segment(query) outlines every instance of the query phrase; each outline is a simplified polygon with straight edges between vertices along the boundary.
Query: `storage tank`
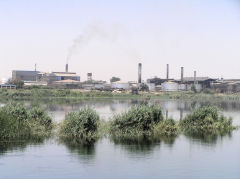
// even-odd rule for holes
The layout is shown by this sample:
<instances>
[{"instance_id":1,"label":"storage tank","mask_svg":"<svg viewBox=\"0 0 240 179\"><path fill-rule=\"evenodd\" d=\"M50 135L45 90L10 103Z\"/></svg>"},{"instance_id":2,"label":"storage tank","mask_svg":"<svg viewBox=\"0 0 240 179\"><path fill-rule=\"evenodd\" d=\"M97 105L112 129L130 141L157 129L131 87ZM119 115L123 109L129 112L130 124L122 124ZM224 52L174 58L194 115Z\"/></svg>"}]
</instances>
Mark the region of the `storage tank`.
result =
<instances>
[{"instance_id":1,"label":"storage tank","mask_svg":"<svg viewBox=\"0 0 240 179\"><path fill-rule=\"evenodd\" d=\"M115 82L111 83L111 88L116 89L120 89L129 90L130 88L130 84L126 82L116 81L118 82Z\"/></svg>"},{"instance_id":2,"label":"storage tank","mask_svg":"<svg viewBox=\"0 0 240 179\"><path fill-rule=\"evenodd\" d=\"M149 91L155 91L155 84L153 83L146 83L147 87L148 85Z\"/></svg>"},{"instance_id":3,"label":"storage tank","mask_svg":"<svg viewBox=\"0 0 240 179\"><path fill-rule=\"evenodd\" d=\"M166 82L162 83L161 87L162 85L162 91L178 91L178 85L179 87L178 83L172 82Z\"/></svg>"}]
</instances>

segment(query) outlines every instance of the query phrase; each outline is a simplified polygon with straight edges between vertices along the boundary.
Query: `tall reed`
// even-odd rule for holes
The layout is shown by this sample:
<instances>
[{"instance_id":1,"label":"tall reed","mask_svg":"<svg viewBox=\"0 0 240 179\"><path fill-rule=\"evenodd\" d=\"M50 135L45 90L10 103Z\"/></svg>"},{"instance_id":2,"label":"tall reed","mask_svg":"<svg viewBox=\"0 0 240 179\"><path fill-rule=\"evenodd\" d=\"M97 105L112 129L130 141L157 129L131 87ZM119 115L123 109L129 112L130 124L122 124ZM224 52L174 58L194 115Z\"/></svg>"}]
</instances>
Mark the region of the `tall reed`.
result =
<instances>
[{"instance_id":1,"label":"tall reed","mask_svg":"<svg viewBox=\"0 0 240 179\"><path fill-rule=\"evenodd\" d=\"M95 110L88 108L84 108L82 109L81 109L77 112L71 112L67 114L65 119L60 125L60 133L59 133L61 137L76 139L86 139L86 140L90 139L95 139L97 136L97 132L100 120L100 118L98 114L97 114Z\"/></svg>"},{"instance_id":2,"label":"tall reed","mask_svg":"<svg viewBox=\"0 0 240 179\"><path fill-rule=\"evenodd\" d=\"M138 105L140 106L135 106L133 107L128 111L122 114L114 116L112 121L110 123L110 133L114 135L132 135L137 136L135 135L140 135L143 133L151 133L153 129L154 126L160 122L163 121L163 116L161 108L158 106Z\"/></svg>"},{"instance_id":3,"label":"tall reed","mask_svg":"<svg viewBox=\"0 0 240 179\"><path fill-rule=\"evenodd\" d=\"M38 137L42 137L48 135L51 130L52 126L52 120L44 110L39 107L36 107L28 110L23 104L16 104L10 103L0 108L0 138L2 139L23 138L34 137L32 136Z\"/></svg>"},{"instance_id":4,"label":"tall reed","mask_svg":"<svg viewBox=\"0 0 240 179\"><path fill-rule=\"evenodd\" d=\"M232 125L232 118L228 118L220 114L219 110L215 107L207 106L195 110L191 113L186 116L179 124L181 128L184 132L191 133L201 133L205 134L210 133L218 133L230 131L236 128Z\"/></svg>"}]
</instances>

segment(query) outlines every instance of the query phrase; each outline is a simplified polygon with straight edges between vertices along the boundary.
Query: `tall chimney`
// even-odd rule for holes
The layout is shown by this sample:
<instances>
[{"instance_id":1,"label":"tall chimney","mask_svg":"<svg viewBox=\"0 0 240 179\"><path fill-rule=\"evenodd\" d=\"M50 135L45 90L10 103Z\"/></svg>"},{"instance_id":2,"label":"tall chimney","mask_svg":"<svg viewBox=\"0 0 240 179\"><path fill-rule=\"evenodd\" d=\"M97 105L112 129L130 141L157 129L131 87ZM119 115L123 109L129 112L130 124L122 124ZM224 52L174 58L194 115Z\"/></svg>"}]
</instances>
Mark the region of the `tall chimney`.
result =
<instances>
[{"instance_id":1,"label":"tall chimney","mask_svg":"<svg viewBox=\"0 0 240 179\"><path fill-rule=\"evenodd\" d=\"M138 83L142 83L142 64L140 62L138 65Z\"/></svg>"},{"instance_id":2,"label":"tall chimney","mask_svg":"<svg viewBox=\"0 0 240 179\"><path fill-rule=\"evenodd\" d=\"M92 73L87 73L87 79L88 81L92 81Z\"/></svg>"},{"instance_id":3,"label":"tall chimney","mask_svg":"<svg viewBox=\"0 0 240 179\"><path fill-rule=\"evenodd\" d=\"M184 70L184 67L181 67L181 82L183 83Z\"/></svg>"},{"instance_id":4,"label":"tall chimney","mask_svg":"<svg viewBox=\"0 0 240 179\"><path fill-rule=\"evenodd\" d=\"M169 64L167 64L166 79L168 80L169 78Z\"/></svg>"},{"instance_id":5,"label":"tall chimney","mask_svg":"<svg viewBox=\"0 0 240 179\"><path fill-rule=\"evenodd\" d=\"M68 72L68 63L67 63L65 68L65 72Z\"/></svg>"},{"instance_id":6,"label":"tall chimney","mask_svg":"<svg viewBox=\"0 0 240 179\"><path fill-rule=\"evenodd\" d=\"M35 81L37 81L37 64L35 62Z\"/></svg>"},{"instance_id":7,"label":"tall chimney","mask_svg":"<svg viewBox=\"0 0 240 179\"><path fill-rule=\"evenodd\" d=\"M196 77L197 79L196 75L196 71L194 71L194 83L196 86L197 82L197 80Z\"/></svg>"}]
</instances>

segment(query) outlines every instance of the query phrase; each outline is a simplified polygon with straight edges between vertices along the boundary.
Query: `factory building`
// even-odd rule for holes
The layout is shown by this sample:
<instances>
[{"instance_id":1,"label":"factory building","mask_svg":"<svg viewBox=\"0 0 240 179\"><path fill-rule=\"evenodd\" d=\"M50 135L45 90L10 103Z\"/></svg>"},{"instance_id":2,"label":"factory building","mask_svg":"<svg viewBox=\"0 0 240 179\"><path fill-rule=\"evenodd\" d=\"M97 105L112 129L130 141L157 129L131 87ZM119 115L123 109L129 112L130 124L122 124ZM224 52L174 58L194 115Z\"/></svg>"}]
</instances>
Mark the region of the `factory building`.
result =
<instances>
[{"instance_id":1,"label":"factory building","mask_svg":"<svg viewBox=\"0 0 240 179\"><path fill-rule=\"evenodd\" d=\"M86 90L104 90L109 87L106 87L107 84L106 81L98 81L90 80L92 81L87 81L82 83L82 88Z\"/></svg>"},{"instance_id":2,"label":"factory building","mask_svg":"<svg viewBox=\"0 0 240 179\"><path fill-rule=\"evenodd\" d=\"M176 80L165 82L161 84L162 88L162 91L188 91L192 90L193 85L197 91L201 91L202 89L209 88L213 85L211 84L217 80L215 79L214 79L206 77L184 77L179 80Z\"/></svg>"},{"instance_id":3,"label":"factory building","mask_svg":"<svg viewBox=\"0 0 240 179\"><path fill-rule=\"evenodd\" d=\"M53 81L50 85L50 86L60 88L66 88L77 89L81 87L81 85L80 81L72 80L62 80L60 81Z\"/></svg>"},{"instance_id":4,"label":"factory building","mask_svg":"<svg viewBox=\"0 0 240 179\"><path fill-rule=\"evenodd\" d=\"M240 79L222 79L220 80L219 80L211 84L211 88L216 91L222 93L233 93L240 92Z\"/></svg>"},{"instance_id":5,"label":"factory building","mask_svg":"<svg viewBox=\"0 0 240 179\"><path fill-rule=\"evenodd\" d=\"M154 83L146 83L146 85L147 85L150 92L152 92L156 90L156 87Z\"/></svg>"},{"instance_id":6,"label":"factory building","mask_svg":"<svg viewBox=\"0 0 240 179\"><path fill-rule=\"evenodd\" d=\"M130 88L131 88L129 83L127 82L118 81L116 82L111 83L111 88L113 89L117 89L130 90Z\"/></svg>"},{"instance_id":7,"label":"factory building","mask_svg":"<svg viewBox=\"0 0 240 179\"><path fill-rule=\"evenodd\" d=\"M16 89L16 85L11 84L7 84L7 80L5 78L1 78L3 79L0 79L0 89L4 89L2 88L9 89Z\"/></svg>"},{"instance_id":8,"label":"factory building","mask_svg":"<svg viewBox=\"0 0 240 179\"><path fill-rule=\"evenodd\" d=\"M79 81L80 81L80 76L78 75L74 72L53 72L49 74L48 77L49 83L56 81L68 80Z\"/></svg>"},{"instance_id":9,"label":"factory building","mask_svg":"<svg viewBox=\"0 0 240 179\"><path fill-rule=\"evenodd\" d=\"M0 89L16 89L16 85L8 84L0 84Z\"/></svg>"},{"instance_id":10,"label":"factory building","mask_svg":"<svg viewBox=\"0 0 240 179\"><path fill-rule=\"evenodd\" d=\"M41 76L38 76L38 73L40 72L36 71L29 71L17 70L13 70L12 73L12 79L15 80L15 79L24 81L25 82L33 82L38 80Z\"/></svg>"},{"instance_id":11,"label":"factory building","mask_svg":"<svg viewBox=\"0 0 240 179\"><path fill-rule=\"evenodd\" d=\"M24 81L25 85L27 83L29 83L29 84L43 81L46 81L46 73L44 73L37 71L31 71L17 70L13 70L12 73L12 79L15 80L17 79L18 80Z\"/></svg>"},{"instance_id":12,"label":"factory building","mask_svg":"<svg viewBox=\"0 0 240 179\"><path fill-rule=\"evenodd\" d=\"M163 85L161 84L169 81L173 81L175 79L170 79L169 76L169 64L167 64L166 67L166 79L163 79L156 77L149 79L147 79L147 83L152 83L156 86Z\"/></svg>"},{"instance_id":13,"label":"factory building","mask_svg":"<svg viewBox=\"0 0 240 179\"><path fill-rule=\"evenodd\" d=\"M180 90L179 89L179 84L174 82L166 82L168 81L165 82L161 84L162 90L163 91L168 92L172 92Z\"/></svg>"},{"instance_id":14,"label":"factory building","mask_svg":"<svg viewBox=\"0 0 240 179\"><path fill-rule=\"evenodd\" d=\"M163 83L168 81L172 81L174 79L164 79L156 77L148 79L147 78L147 83L154 83L157 87L157 85L161 85Z\"/></svg>"},{"instance_id":15,"label":"factory building","mask_svg":"<svg viewBox=\"0 0 240 179\"><path fill-rule=\"evenodd\" d=\"M215 79L207 77L183 77L183 78L179 80L176 80L174 81L180 84L181 83L186 85L186 90L190 90L188 89L191 88L192 84L193 85L203 88L202 89L206 88L210 88L212 83L216 81L218 79Z\"/></svg>"}]
</instances>

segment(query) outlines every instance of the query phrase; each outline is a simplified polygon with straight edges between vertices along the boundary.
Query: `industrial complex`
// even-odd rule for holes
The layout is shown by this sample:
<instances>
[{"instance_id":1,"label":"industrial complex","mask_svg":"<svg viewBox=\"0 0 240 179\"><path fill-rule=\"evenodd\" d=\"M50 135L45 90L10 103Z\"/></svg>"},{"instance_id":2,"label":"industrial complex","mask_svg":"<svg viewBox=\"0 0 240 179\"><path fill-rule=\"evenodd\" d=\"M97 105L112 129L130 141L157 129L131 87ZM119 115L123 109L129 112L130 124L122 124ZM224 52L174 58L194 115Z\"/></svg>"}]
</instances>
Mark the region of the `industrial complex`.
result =
<instances>
[{"instance_id":1,"label":"industrial complex","mask_svg":"<svg viewBox=\"0 0 240 179\"><path fill-rule=\"evenodd\" d=\"M69 72L68 65L67 63L65 67L65 71L61 72L53 72L49 73L37 71L35 65L35 70L31 71L19 70L12 70L12 80L20 80L24 82L24 86L38 85L39 86L48 86L54 88L82 89L89 90L103 90L110 91L117 90L126 91L134 89L140 89L140 87L144 85L148 89L144 89L151 92L160 91L165 91L169 92L174 91L188 91L193 90L199 92L205 89L212 89L218 92L226 93L233 92L240 92L240 80L236 79L217 79L206 77L198 77L195 70L192 77L184 77L184 67L181 67L180 79L175 79L169 78L169 64L166 65L166 78L160 78L156 77L148 79L145 81L142 80L142 65L140 62L138 65L138 76L137 81L131 81L127 82L121 81L115 81L109 83L105 81L96 81L92 79L92 73L87 73L87 81L81 82L80 77L77 73L73 72ZM2 80L2 83L0 80L0 88L5 88L14 89L17 87L12 84L8 84L7 80Z\"/></svg>"}]
</instances>

